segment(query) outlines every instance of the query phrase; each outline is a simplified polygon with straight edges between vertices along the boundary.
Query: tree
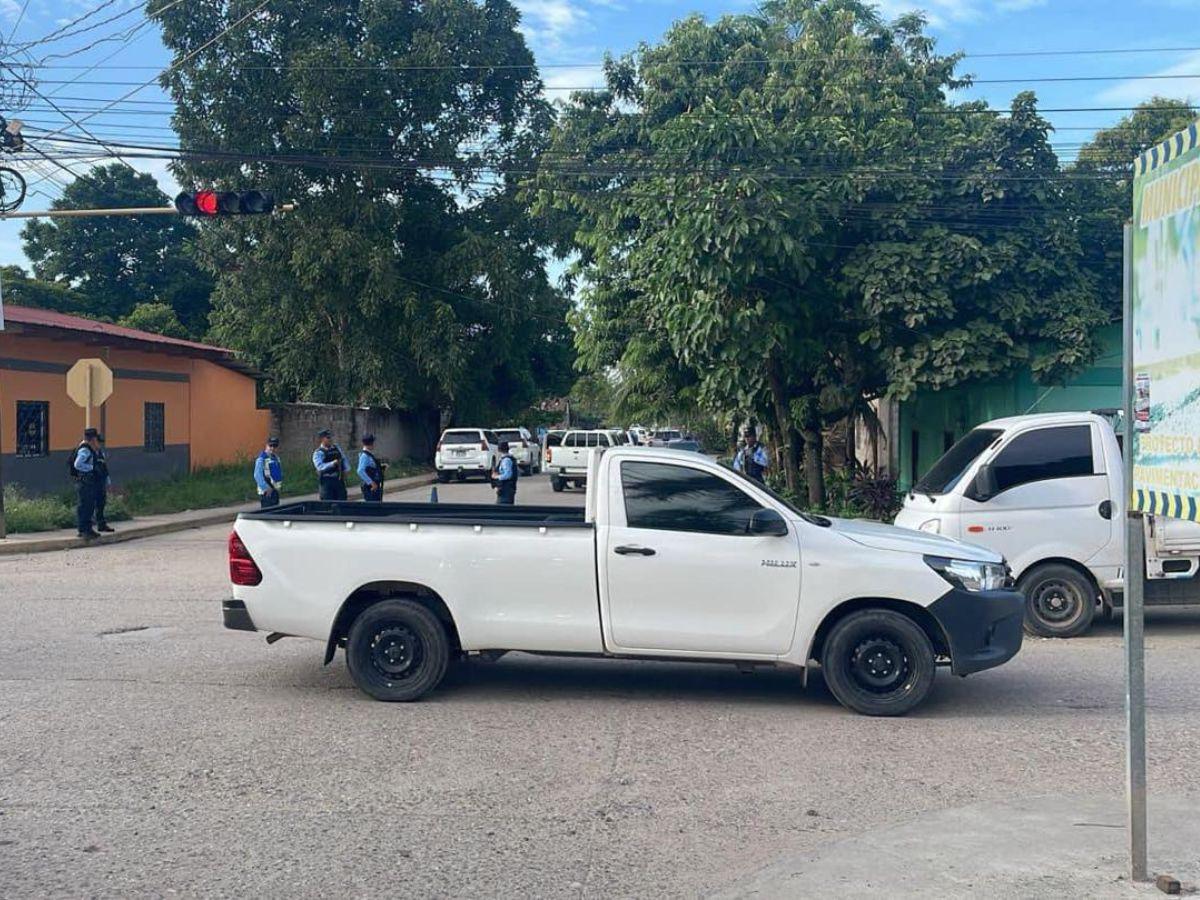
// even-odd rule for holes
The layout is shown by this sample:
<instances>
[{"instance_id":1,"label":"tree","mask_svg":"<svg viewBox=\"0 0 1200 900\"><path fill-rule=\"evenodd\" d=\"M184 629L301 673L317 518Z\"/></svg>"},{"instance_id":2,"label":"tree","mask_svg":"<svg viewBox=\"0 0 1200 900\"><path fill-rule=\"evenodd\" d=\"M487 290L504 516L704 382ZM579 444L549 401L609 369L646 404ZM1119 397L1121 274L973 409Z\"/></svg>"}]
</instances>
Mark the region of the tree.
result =
<instances>
[{"instance_id":1,"label":"tree","mask_svg":"<svg viewBox=\"0 0 1200 900\"><path fill-rule=\"evenodd\" d=\"M423 3L279 0L222 36L219 52L203 53L171 70L165 82L179 108L174 121L182 144L198 151L175 166L181 179L220 187L261 186L299 204L292 214L206 222L201 241L217 279L213 317L215 339L246 354L270 375L269 392L278 399L363 403L427 410L450 408L459 420L524 408L538 395L561 393L570 385L571 343L565 320L568 299L548 282L540 250L543 238L517 195L517 179L531 168L550 121L532 57L517 29L520 17L508 0L433 0ZM236 23L250 5L201 0L189 4L153 3L149 6L177 60Z\"/></svg>"},{"instance_id":2,"label":"tree","mask_svg":"<svg viewBox=\"0 0 1200 900\"><path fill-rule=\"evenodd\" d=\"M915 14L884 24L871 7L856 0L771 0L754 16L727 16L711 24L694 15L673 25L663 42L606 65L607 91L576 95L564 110L536 181L540 209L559 217L557 250L577 252L582 306L578 344L584 364L617 366L624 378L651 360L669 360L676 383L694 382L697 400L715 410L746 410L769 422L786 449L788 487L796 490L801 449L810 504L823 504L822 433L826 425L862 408L866 397L944 387L1030 363L1041 377L1057 378L1083 364L1095 350L1090 331L1103 317L1089 291L1071 221L1061 210L1061 173L1031 95L1017 97L1007 118L991 114L980 104L952 104L947 93L970 82L955 74L958 57L938 55Z\"/></svg>"},{"instance_id":3,"label":"tree","mask_svg":"<svg viewBox=\"0 0 1200 900\"><path fill-rule=\"evenodd\" d=\"M187 338L189 333L179 320L173 308L165 303L143 303L137 305L128 315L119 320L118 325L176 338Z\"/></svg>"},{"instance_id":4,"label":"tree","mask_svg":"<svg viewBox=\"0 0 1200 900\"><path fill-rule=\"evenodd\" d=\"M21 267L16 265L8 265L0 268L0 289L4 302L20 306L45 309L75 315L85 315L86 300L77 292L66 286L33 278Z\"/></svg>"},{"instance_id":5,"label":"tree","mask_svg":"<svg viewBox=\"0 0 1200 900\"><path fill-rule=\"evenodd\" d=\"M1098 294L1106 311L1114 320L1123 314L1123 224L1131 218L1133 205L1132 162L1142 152L1192 124L1198 117L1197 109L1188 102L1156 96L1144 102L1112 128L1099 131L1083 146L1070 170L1077 177L1070 199L1079 219L1080 238L1084 253L1084 263L1096 276Z\"/></svg>"},{"instance_id":6,"label":"tree","mask_svg":"<svg viewBox=\"0 0 1200 900\"><path fill-rule=\"evenodd\" d=\"M192 335L201 336L205 332L212 281L194 262L190 251L196 230L186 221L173 216L111 217L31 220L22 231L24 249L38 278L76 290L85 299L84 314L110 320L128 315L138 303L161 303L171 306ZM136 172L121 162L96 167L67 186L50 207L56 209L169 206L168 199L150 174Z\"/></svg>"}]
</instances>

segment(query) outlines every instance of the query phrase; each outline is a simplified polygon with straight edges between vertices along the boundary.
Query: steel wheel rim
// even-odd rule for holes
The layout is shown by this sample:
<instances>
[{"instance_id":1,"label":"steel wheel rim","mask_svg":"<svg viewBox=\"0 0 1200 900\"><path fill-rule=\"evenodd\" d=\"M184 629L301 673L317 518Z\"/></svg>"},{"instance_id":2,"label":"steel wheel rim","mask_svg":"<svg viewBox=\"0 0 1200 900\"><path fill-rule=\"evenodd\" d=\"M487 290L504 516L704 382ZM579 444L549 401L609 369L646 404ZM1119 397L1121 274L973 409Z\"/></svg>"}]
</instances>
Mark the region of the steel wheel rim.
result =
<instances>
[{"instance_id":1,"label":"steel wheel rim","mask_svg":"<svg viewBox=\"0 0 1200 900\"><path fill-rule=\"evenodd\" d=\"M1049 579L1038 584L1031 593L1030 600L1038 617L1048 624L1061 626L1069 624L1078 618L1083 612L1084 599L1077 587L1064 579Z\"/></svg>"},{"instance_id":2,"label":"steel wheel rim","mask_svg":"<svg viewBox=\"0 0 1200 900\"><path fill-rule=\"evenodd\" d=\"M869 694L879 696L893 693L906 685L912 671L910 659L900 644L888 635L871 635L860 642L851 653L849 659L849 674L856 687Z\"/></svg>"},{"instance_id":3,"label":"steel wheel rim","mask_svg":"<svg viewBox=\"0 0 1200 900\"><path fill-rule=\"evenodd\" d=\"M373 668L381 677L390 682L399 681L412 677L420 669L424 656L424 645L417 633L405 625L397 624L379 628L372 638L368 649L370 662Z\"/></svg>"}]
</instances>

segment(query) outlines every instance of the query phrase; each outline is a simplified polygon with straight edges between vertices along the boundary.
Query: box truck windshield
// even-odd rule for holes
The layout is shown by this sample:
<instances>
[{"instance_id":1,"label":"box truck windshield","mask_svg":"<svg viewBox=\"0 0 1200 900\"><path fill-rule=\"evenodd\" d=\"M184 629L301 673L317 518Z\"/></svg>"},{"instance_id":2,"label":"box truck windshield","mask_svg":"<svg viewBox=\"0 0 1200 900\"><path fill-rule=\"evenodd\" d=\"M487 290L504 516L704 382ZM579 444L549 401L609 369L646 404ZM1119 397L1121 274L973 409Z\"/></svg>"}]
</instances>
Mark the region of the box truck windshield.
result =
<instances>
[{"instance_id":1,"label":"box truck windshield","mask_svg":"<svg viewBox=\"0 0 1200 900\"><path fill-rule=\"evenodd\" d=\"M953 489L973 463L1002 433L1001 429L985 428L977 428L970 432L952 446L913 487L914 492L930 495L943 494Z\"/></svg>"}]
</instances>

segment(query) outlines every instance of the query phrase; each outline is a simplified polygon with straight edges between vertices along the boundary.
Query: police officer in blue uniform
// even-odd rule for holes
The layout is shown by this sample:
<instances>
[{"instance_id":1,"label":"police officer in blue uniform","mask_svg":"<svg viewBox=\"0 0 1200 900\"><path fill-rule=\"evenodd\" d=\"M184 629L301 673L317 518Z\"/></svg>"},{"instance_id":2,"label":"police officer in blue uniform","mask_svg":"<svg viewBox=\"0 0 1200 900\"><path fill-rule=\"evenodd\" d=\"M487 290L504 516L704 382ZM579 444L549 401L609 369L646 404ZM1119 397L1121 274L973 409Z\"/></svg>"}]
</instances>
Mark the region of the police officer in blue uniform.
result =
<instances>
[{"instance_id":1,"label":"police officer in blue uniform","mask_svg":"<svg viewBox=\"0 0 1200 900\"><path fill-rule=\"evenodd\" d=\"M112 533L116 531L106 522L106 514L107 492L111 482L107 461L104 435L100 432L97 436L97 445L94 455L94 468L96 499L95 512L96 531L102 533Z\"/></svg>"},{"instance_id":2,"label":"police officer in blue uniform","mask_svg":"<svg viewBox=\"0 0 1200 900\"><path fill-rule=\"evenodd\" d=\"M733 463L734 470L743 473L753 480L763 483L769 463L769 458L764 447L759 443L753 429L747 429L744 433L744 445L738 450Z\"/></svg>"},{"instance_id":3,"label":"police officer in blue uniform","mask_svg":"<svg viewBox=\"0 0 1200 900\"><path fill-rule=\"evenodd\" d=\"M518 474L518 467L515 460L510 454L508 442L502 441L499 445L499 450L502 455L497 466L493 480L493 486L497 492L497 505L514 505L517 488Z\"/></svg>"},{"instance_id":4,"label":"police officer in blue uniform","mask_svg":"<svg viewBox=\"0 0 1200 900\"><path fill-rule=\"evenodd\" d=\"M283 478L282 464L278 456L279 438L269 437L264 449L256 459L253 474L259 494L261 508L270 508L279 505Z\"/></svg>"},{"instance_id":5,"label":"police officer in blue uniform","mask_svg":"<svg viewBox=\"0 0 1200 900\"><path fill-rule=\"evenodd\" d=\"M97 455L100 449L98 431L94 428L87 428L84 433L84 439L78 446L72 455L70 469L76 482L78 499L77 508L77 529L79 537L89 539L99 538L99 533L93 529L93 520L96 512L97 496Z\"/></svg>"},{"instance_id":6,"label":"police officer in blue uniform","mask_svg":"<svg viewBox=\"0 0 1200 900\"><path fill-rule=\"evenodd\" d=\"M375 441L375 435L368 433L363 436L362 441L363 446L360 452L356 471L359 478L363 499L367 502L381 502L383 498L383 484L387 465L378 461L373 452Z\"/></svg>"},{"instance_id":7,"label":"police officer in blue uniform","mask_svg":"<svg viewBox=\"0 0 1200 900\"><path fill-rule=\"evenodd\" d=\"M334 443L330 429L324 429L317 433L321 443L313 454L312 461L318 475L319 496L321 500L344 501L348 498L344 480L344 473L349 471L350 465L348 459L339 446Z\"/></svg>"}]
</instances>

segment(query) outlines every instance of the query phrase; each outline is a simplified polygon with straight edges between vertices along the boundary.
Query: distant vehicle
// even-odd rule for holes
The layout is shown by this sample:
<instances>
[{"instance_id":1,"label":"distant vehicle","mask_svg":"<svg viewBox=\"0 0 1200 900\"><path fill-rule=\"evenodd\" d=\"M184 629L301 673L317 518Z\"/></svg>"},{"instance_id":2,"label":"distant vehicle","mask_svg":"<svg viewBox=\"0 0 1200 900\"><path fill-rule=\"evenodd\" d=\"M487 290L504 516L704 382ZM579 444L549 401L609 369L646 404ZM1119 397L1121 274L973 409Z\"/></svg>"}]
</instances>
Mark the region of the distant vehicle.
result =
<instances>
[{"instance_id":1,"label":"distant vehicle","mask_svg":"<svg viewBox=\"0 0 1200 900\"><path fill-rule=\"evenodd\" d=\"M556 492L562 492L566 486L583 487L586 483L589 456L593 449L621 446L613 431L595 429L568 431L564 436L560 446L552 449L547 447L545 466L551 477L551 487Z\"/></svg>"},{"instance_id":2,"label":"distant vehicle","mask_svg":"<svg viewBox=\"0 0 1200 900\"><path fill-rule=\"evenodd\" d=\"M650 438L650 431L643 426L639 425L631 425L627 430L630 436L632 442L642 445L648 445Z\"/></svg>"},{"instance_id":3,"label":"distant vehicle","mask_svg":"<svg viewBox=\"0 0 1200 900\"><path fill-rule=\"evenodd\" d=\"M548 448L560 446L563 438L567 432L566 429L554 429L547 431L542 441L543 455L545 457L545 452Z\"/></svg>"},{"instance_id":4,"label":"distant vehicle","mask_svg":"<svg viewBox=\"0 0 1200 900\"><path fill-rule=\"evenodd\" d=\"M700 442L693 438L683 438L670 441L666 444L667 449L679 450L699 453L703 451Z\"/></svg>"},{"instance_id":5,"label":"distant vehicle","mask_svg":"<svg viewBox=\"0 0 1200 900\"><path fill-rule=\"evenodd\" d=\"M664 429L653 432L650 442L650 446L654 446L665 447L670 441L683 439L684 435L680 430L674 429Z\"/></svg>"},{"instance_id":6,"label":"distant vehicle","mask_svg":"<svg viewBox=\"0 0 1200 900\"><path fill-rule=\"evenodd\" d=\"M614 439L615 442L614 446L625 446L632 443L630 436L626 431L619 429L607 429Z\"/></svg>"},{"instance_id":7,"label":"distant vehicle","mask_svg":"<svg viewBox=\"0 0 1200 900\"><path fill-rule=\"evenodd\" d=\"M1095 413L1057 413L1011 417L987 422L963 436L914 486L894 524L986 546L1005 555L1026 598L1025 625L1029 633L1050 637L1072 637L1087 632L1097 611L1107 615L1123 605L1125 553L1124 469L1120 445L1109 419ZM1200 605L1200 525L1180 519L1145 516L1145 605Z\"/></svg>"},{"instance_id":8,"label":"distant vehicle","mask_svg":"<svg viewBox=\"0 0 1200 900\"><path fill-rule=\"evenodd\" d=\"M379 701L415 701L437 688L450 664L475 653L492 659L509 651L565 656L730 663L742 669L785 667L803 670L819 662L824 683L843 706L866 715L901 716L919 705L934 688L937 667L960 677L1004 664L1022 645L1022 597L1007 585L1008 573L999 553L945 538L874 523L808 516L761 486L702 456L655 449L601 447L590 453L587 500L579 507L475 504L302 502L239 516L227 544L232 597L223 602L224 627L320 640L326 663L344 646L349 674L359 689Z\"/></svg>"},{"instance_id":9,"label":"distant vehicle","mask_svg":"<svg viewBox=\"0 0 1200 900\"><path fill-rule=\"evenodd\" d=\"M461 481L470 476L480 476L488 480L499 459L499 437L492 431L479 428L457 428L444 431L438 443L435 454L436 477L439 482L446 483L453 477Z\"/></svg>"},{"instance_id":10,"label":"distant vehicle","mask_svg":"<svg viewBox=\"0 0 1200 900\"><path fill-rule=\"evenodd\" d=\"M526 428L518 426L514 427L509 426L495 429L496 434L500 441L506 441L509 445L510 453L514 458L523 474L527 475L541 471L542 461L542 448L540 444Z\"/></svg>"}]
</instances>

